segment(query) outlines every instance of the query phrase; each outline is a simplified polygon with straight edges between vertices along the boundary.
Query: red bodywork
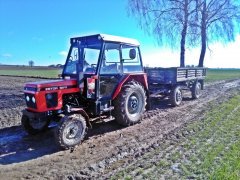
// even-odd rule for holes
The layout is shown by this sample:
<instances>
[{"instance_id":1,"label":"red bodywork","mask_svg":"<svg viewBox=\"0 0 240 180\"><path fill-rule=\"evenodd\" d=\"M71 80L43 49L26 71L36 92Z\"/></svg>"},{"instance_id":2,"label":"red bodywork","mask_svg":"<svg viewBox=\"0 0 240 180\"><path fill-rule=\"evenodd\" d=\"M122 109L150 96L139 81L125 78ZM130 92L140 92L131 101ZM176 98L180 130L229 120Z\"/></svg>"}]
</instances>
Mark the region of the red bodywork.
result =
<instances>
[{"instance_id":1,"label":"red bodywork","mask_svg":"<svg viewBox=\"0 0 240 180\"><path fill-rule=\"evenodd\" d=\"M71 79L67 80L56 80L46 81L34 82L25 84L25 88L24 92L26 95L29 94L35 95L34 96L36 103L36 108L31 107L27 107L27 110L29 110L33 112L44 112L56 110L60 110L63 106L63 98L62 98L64 94L71 94L81 92L77 85L77 80L75 79ZM125 76L123 80L119 82L113 95L112 100L114 100L118 95L121 91L121 90L124 85L125 84L130 81L135 81L141 83L147 92L148 86L147 79L147 75L144 73L139 73L137 74L127 74L123 75ZM57 106L50 108L47 107L46 98L46 94L50 94L48 93L57 93ZM88 79L88 84L92 84L92 80L90 83L91 78ZM88 91L94 91L92 88L88 87ZM95 84L94 87L95 89Z\"/></svg>"},{"instance_id":2,"label":"red bodywork","mask_svg":"<svg viewBox=\"0 0 240 180\"><path fill-rule=\"evenodd\" d=\"M123 86L123 85L127 83L127 82L134 81L141 83L142 85L145 89L146 91L148 88L147 76L146 73L140 73L138 74L130 74L126 75L126 77L120 82L119 83L113 95L112 100L114 100L118 95L120 93Z\"/></svg>"},{"instance_id":3,"label":"red bodywork","mask_svg":"<svg viewBox=\"0 0 240 180\"><path fill-rule=\"evenodd\" d=\"M25 84L25 88L24 93L27 94L34 94L35 100L36 98L36 103L37 109L31 108L32 107L27 107L27 111L28 110L36 112L44 112L54 110L58 110L62 108L63 100L62 98L63 94L70 94L79 92L80 90L77 86L77 81L73 79L68 79L70 80L54 80L48 81L34 82ZM46 99L46 97L45 97L47 93L54 93L55 91L58 95L58 99L57 106L53 108L47 108Z\"/></svg>"}]
</instances>

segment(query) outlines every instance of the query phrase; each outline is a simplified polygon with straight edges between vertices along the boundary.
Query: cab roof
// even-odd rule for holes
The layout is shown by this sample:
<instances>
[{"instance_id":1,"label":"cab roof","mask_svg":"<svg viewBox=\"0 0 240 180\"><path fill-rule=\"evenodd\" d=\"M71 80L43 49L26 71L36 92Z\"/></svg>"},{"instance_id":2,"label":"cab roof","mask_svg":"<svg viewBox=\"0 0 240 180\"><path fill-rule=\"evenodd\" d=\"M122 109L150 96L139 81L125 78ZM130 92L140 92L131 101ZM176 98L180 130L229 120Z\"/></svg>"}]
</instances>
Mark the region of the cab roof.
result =
<instances>
[{"instance_id":1,"label":"cab roof","mask_svg":"<svg viewBox=\"0 0 240 180\"><path fill-rule=\"evenodd\" d=\"M87 41L85 40L89 39L97 41L102 40L102 41L111 42L116 42L120 43L129 44L136 46L139 46L140 44L138 40L130 38L123 37L111 35L105 34L94 34L96 35L92 35L77 37L71 38L71 43L77 41L75 40L82 41Z\"/></svg>"}]
</instances>

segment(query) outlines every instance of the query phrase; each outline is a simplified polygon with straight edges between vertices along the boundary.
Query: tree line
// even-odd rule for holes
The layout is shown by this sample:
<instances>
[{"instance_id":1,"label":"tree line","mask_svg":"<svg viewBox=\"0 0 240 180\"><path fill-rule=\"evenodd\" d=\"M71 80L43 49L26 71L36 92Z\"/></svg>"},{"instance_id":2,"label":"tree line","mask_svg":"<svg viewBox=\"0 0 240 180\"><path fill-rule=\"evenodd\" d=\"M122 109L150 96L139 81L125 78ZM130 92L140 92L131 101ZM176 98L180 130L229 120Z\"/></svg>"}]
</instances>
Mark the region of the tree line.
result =
<instances>
[{"instance_id":1,"label":"tree line","mask_svg":"<svg viewBox=\"0 0 240 180\"><path fill-rule=\"evenodd\" d=\"M235 40L236 35L240 32L239 24L240 20L240 0L128 0L129 13L137 19L141 28L150 35L153 35L156 39L159 45L166 45L166 43L172 47L176 47L180 45L180 67L185 67L185 52L186 46L200 46L201 47L198 66L203 68L204 64L204 60L207 48L210 43L218 41L225 43Z\"/></svg>"}]
</instances>

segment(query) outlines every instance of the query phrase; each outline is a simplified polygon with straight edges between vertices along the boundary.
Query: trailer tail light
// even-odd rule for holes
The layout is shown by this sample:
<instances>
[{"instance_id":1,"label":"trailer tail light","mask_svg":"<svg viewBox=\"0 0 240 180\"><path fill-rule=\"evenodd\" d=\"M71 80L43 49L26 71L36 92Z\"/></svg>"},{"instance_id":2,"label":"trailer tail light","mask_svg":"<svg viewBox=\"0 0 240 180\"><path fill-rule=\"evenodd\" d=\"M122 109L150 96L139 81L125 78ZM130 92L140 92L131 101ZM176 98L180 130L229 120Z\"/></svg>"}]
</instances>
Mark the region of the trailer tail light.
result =
<instances>
[{"instance_id":1,"label":"trailer tail light","mask_svg":"<svg viewBox=\"0 0 240 180\"><path fill-rule=\"evenodd\" d=\"M94 98L95 96L95 78L87 78L87 98Z\"/></svg>"}]
</instances>

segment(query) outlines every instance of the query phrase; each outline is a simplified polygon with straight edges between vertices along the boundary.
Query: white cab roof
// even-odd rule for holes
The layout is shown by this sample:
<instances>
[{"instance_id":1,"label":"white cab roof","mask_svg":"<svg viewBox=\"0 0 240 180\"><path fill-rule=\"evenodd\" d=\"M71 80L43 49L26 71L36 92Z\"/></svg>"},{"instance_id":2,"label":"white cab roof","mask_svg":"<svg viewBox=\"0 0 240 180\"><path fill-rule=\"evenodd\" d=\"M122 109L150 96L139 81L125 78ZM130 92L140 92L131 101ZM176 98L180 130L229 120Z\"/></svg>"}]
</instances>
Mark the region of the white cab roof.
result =
<instances>
[{"instance_id":1,"label":"white cab roof","mask_svg":"<svg viewBox=\"0 0 240 180\"><path fill-rule=\"evenodd\" d=\"M101 38L105 41L119 42L133 45L138 46L140 45L139 41L135 39L122 37L118 36L111 35L105 34L100 34L98 35L102 37Z\"/></svg>"}]
</instances>

